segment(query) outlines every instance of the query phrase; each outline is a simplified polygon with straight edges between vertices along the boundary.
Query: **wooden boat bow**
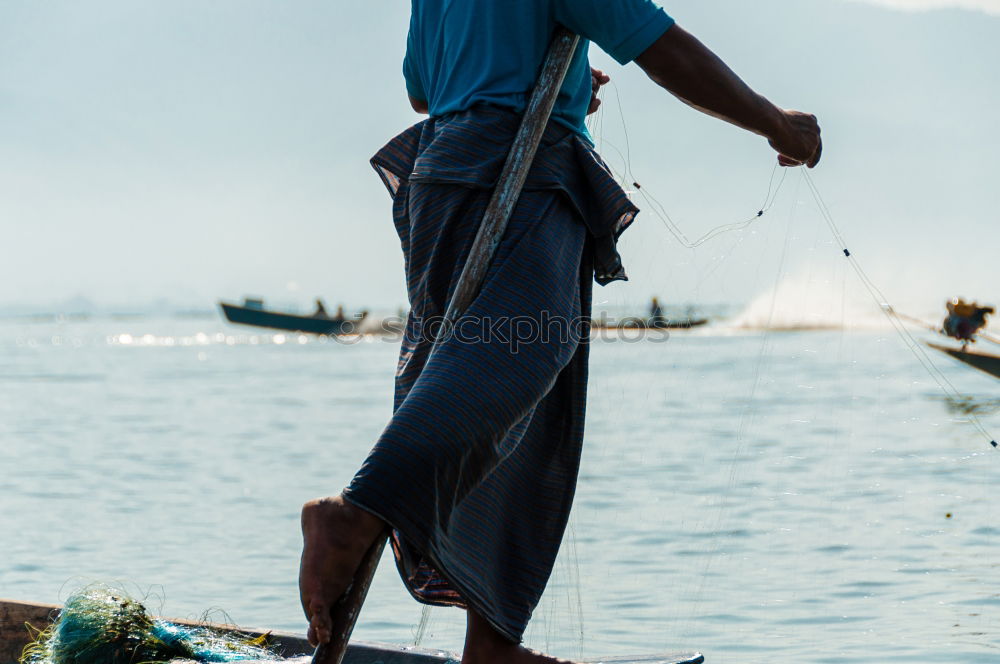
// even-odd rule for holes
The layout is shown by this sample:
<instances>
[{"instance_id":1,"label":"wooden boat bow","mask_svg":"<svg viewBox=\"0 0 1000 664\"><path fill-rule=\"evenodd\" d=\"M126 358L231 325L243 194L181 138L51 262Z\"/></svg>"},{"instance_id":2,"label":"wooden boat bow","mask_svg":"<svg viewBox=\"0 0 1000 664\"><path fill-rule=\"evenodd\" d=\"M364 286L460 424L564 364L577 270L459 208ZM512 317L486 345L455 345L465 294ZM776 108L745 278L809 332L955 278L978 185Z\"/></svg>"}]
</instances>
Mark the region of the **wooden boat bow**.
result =
<instances>
[{"instance_id":1,"label":"wooden boat bow","mask_svg":"<svg viewBox=\"0 0 1000 664\"><path fill-rule=\"evenodd\" d=\"M16 664L25 646L57 617L61 607L57 605L0 599L0 664ZM460 657L454 653L424 648L353 641L348 647L343 662L349 664L457 664ZM199 621L168 619L172 623L188 626L202 626L254 636L268 635L269 646L282 656L282 664L308 664L311 658L312 649L303 635L275 630L239 627L231 625L209 624ZM699 654L670 654L649 656L602 658L591 663L622 664L701 664L705 659Z\"/></svg>"}]
</instances>

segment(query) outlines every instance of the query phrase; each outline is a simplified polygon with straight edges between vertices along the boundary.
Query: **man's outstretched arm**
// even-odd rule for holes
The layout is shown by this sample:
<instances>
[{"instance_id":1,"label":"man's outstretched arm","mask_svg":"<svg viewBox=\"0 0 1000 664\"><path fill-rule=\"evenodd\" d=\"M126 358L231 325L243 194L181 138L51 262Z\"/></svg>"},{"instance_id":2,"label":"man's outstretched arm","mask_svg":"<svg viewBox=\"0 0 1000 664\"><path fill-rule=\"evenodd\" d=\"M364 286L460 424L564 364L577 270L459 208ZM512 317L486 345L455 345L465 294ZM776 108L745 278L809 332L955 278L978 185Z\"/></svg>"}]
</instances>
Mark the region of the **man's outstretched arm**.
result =
<instances>
[{"instance_id":1,"label":"man's outstretched arm","mask_svg":"<svg viewBox=\"0 0 1000 664\"><path fill-rule=\"evenodd\" d=\"M814 115L780 109L746 85L722 60L693 36L677 25L669 29L635 60L653 81L689 105L703 112L765 137L778 153L779 162L784 166L808 165L812 169L819 161L822 149L819 126Z\"/></svg>"}]
</instances>

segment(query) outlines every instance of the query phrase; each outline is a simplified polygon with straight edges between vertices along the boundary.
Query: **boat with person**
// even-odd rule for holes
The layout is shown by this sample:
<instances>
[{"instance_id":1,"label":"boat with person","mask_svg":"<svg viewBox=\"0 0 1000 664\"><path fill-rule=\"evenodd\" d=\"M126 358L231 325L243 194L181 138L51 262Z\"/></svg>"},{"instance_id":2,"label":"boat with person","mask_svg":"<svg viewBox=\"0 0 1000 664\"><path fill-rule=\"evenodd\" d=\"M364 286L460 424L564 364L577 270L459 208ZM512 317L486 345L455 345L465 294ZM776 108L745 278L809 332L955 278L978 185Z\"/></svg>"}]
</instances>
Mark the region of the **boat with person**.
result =
<instances>
[{"instance_id":1,"label":"boat with person","mask_svg":"<svg viewBox=\"0 0 1000 664\"><path fill-rule=\"evenodd\" d=\"M642 330L646 329L667 330L690 329L706 325L709 321L704 318L685 318L657 320L648 318L636 317L627 317L618 320L610 319L598 319L593 322L592 328L602 330Z\"/></svg>"},{"instance_id":2,"label":"boat with person","mask_svg":"<svg viewBox=\"0 0 1000 664\"><path fill-rule=\"evenodd\" d=\"M20 659L24 648L57 618L61 609L59 605L35 603L0 599L0 664L16 664ZM411 646L401 646L351 641L342 664L457 664L461 656L448 652ZM248 637L259 637L268 648L279 654L286 664L310 664L313 651L304 636L283 631L260 629L247 629L231 625L211 624L199 621L181 620L169 620L172 624L191 627L209 627L225 633L236 633ZM700 664L705 661L701 654L692 653L603 658L592 661L613 664Z\"/></svg>"},{"instance_id":3,"label":"boat with person","mask_svg":"<svg viewBox=\"0 0 1000 664\"><path fill-rule=\"evenodd\" d=\"M356 333L368 312L363 312L354 318L345 316L342 307L338 307L335 315L329 316L321 299L316 299L316 310L312 314L302 315L265 309L262 298L245 298L242 305L221 301L219 304L226 319L232 323L287 331L321 335L339 335Z\"/></svg>"},{"instance_id":4,"label":"boat with person","mask_svg":"<svg viewBox=\"0 0 1000 664\"><path fill-rule=\"evenodd\" d=\"M979 351L970 350L969 346L981 340L1000 345L1000 341L985 332L988 317L996 312L993 306L982 306L975 302L967 302L961 298L954 298L946 303L948 314L940 328L929 327L940 334L960 342L962 346L956 347L927 341L928 346L972 367L1000 379L1000 355Z\"/></svg>"},{"instance_id":5,"label":"boat with person","mask_svg":"<svg viewBox=\"0 0 1000 664\"><path fill-rule=\"evenodd\" d=\"M693 307L688 307L685 314L676 316L667 314L657 298L653 297L650 303L647 317L629 316L618 320L602 317L594 320L592 326L597 329L610 330L625 330L648 329L665 330L688 329L702 326L707 324L709 320L703 317L695 317Z\"/></svg>"}]
</instances>

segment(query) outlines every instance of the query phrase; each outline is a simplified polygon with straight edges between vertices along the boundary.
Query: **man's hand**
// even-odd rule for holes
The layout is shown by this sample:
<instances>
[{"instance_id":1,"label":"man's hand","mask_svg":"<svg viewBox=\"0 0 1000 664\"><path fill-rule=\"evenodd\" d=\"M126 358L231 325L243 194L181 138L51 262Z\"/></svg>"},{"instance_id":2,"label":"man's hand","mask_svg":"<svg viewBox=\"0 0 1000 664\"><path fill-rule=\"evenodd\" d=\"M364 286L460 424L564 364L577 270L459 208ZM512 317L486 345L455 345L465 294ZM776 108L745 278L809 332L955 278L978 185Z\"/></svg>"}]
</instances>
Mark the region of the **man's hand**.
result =
<instances>
[{"instance_id":1,"label":"man's hand","mask_svg":"<svg viewBox=\"0 0 1000 664\"><path fill-rule=\"evenodd\" d=\"M774 150L778 152L778 161L781 166L790 167L805 165L812 169L820 162L822 151L821 133L817 118L813 115L796 111L782 110L783 117L780 128L774 135L768 136L769 143Z\"/></svg>"},{"instance_id":2,"label":"man's hand","mask_svg":"<svg viewBox=\"0 0 1000 664\"><path fill-rule=\"evenodd\" d=\"M589 106L587 112L588 115L597 111L601 104L601 100L597 97L601 87L606 84L611 80L609 75L598 69L591 67L592 94Z\"/></svg>"}]
</instances>

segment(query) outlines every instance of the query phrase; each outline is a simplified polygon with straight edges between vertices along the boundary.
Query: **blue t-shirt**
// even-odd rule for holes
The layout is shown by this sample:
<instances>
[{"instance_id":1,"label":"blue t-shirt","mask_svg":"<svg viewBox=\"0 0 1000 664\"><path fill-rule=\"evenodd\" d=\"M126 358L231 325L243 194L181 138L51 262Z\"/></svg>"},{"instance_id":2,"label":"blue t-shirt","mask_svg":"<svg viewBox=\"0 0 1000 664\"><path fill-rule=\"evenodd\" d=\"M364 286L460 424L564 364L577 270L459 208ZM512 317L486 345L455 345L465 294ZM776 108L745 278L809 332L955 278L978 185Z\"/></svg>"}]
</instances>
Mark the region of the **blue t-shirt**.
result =
<instances>
[{"instance_id":1,"label":"blue t-shirt","mask_svg":"<svg viewBox=\"0 0 1000 664\"><path fill-rule=\"evenodd\" d=\"M403 69L408 95L427 102L431 116L437 117L467 109L480 102L524 110L558 22L582 37L553 112L553 119L587 137L584 121L591 96L591 80L587 52L591 40L623 65L634 60L675 23L653 0L412 0L411 20Z\"/></svg>"}]
</instances>

